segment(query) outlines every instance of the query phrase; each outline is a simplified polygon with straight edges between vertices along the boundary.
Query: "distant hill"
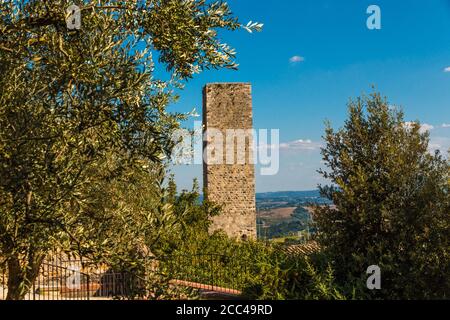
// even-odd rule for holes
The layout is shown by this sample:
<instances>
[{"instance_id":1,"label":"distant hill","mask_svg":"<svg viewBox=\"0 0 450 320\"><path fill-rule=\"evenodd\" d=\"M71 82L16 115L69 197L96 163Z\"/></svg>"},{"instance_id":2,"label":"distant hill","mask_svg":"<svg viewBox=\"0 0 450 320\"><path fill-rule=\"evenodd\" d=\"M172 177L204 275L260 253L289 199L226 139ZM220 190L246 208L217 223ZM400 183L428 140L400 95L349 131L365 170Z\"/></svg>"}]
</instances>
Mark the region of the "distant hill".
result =
<instances>
[{"instance_id":1,"label":"distant hill","mask_svg":"<svg viewBox=\"0 0 450 320\"><path fill-rule=\"evenodd\" d=\"M256 194L256 203L257 211L266 211L275 209L288 208L305 207L313 205L329 205L333 203L325 198L321 197L319 190L312 190L310 191L290 191L278 192L260 193Z\"/></svg>"},{"instance_id":2,"label":"distant hill","mask_svg":"<svg viewBox=\"0 0 450 320\"><path fill-rule=\"evenodd\" d=\"M311 190L309 191L289 191L258 193L256 195L257 218L258 232L258 237L265 239L269 239L298 236L299 232L315 233L314 229L310 227L310 214L307 207L315 204L322 205L329 205L333 203L327 199L321 197L319 190ZM200 201L204 197L200 195ZM263 229L261 225L268 227Z\"/></svg>"},{"instance_id":3,"label":"distant hill","mask_svg":"<svg viewBox=\"0 0 450 320\"><path fill-rule=\"evenodd\" d=\"M276 192L260 193L256 194L257 220L259 237L266 239L273 239L289 237L297 238L301 232L309 234L316 232L311 225L311 219L310 212L308 208L313 205L328 205L333 204L327 199L321 197L319 190L311 190L309 191L292 191Z\"/></svg>"},{"instance_id":4,"label":"distant hill","mask_svg":"<svg viewBox=\"0 0 450 320\"><path fill-rule=\"evenodd\" d=\"M326 204L331 203L329 200L321 197L319 190L311 190L309 191L284 191L276 192L256 193L256 200L257 204L267 202L282 202L294 204L311 202L312 203L321 203ZM200 201L204 200L203 199L203 195L200 195Z\"/></svg>"},{"instance_id":5,"label":"distant hill","mask_svg":"<svg viewBox=\"0 0 450 320\"><path fill-rule=\"evenodd\" d=\"M313 198L321 198L319 190L313 190L309 191L287 191L277 192L257 193L256 195L256 199L262 199L260 200L277 198L279 199L286 198L286 199Z\"/></svg>"}]
</instances>

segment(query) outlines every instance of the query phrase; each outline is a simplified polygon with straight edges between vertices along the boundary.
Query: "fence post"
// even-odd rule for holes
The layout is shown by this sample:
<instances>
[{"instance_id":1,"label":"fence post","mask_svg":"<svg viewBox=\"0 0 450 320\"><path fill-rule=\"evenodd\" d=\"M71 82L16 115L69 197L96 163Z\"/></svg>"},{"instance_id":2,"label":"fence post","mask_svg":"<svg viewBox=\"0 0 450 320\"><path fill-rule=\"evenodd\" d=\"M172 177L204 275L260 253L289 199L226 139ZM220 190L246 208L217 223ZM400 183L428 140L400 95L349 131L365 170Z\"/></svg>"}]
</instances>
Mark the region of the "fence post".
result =
<instances>
[{"instance_id":1,"label":"fence post","mask_svg":"<svg viewBox=\"0 0 450 320\"><path fill-rule=\"evenodd\" d=\"M88 274L86 274L87 280L87 300L90 300L90 275Z\"/></svg>"}]
</instances>

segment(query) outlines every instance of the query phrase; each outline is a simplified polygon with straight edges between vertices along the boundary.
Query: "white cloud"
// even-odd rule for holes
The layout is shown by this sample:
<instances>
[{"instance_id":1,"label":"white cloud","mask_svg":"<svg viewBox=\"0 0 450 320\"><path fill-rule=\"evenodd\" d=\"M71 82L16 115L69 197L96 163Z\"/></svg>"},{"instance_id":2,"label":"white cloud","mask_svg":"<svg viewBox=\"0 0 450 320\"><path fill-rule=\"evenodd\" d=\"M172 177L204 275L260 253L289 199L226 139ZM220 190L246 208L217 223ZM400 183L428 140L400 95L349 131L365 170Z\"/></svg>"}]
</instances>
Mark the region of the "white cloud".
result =
<instances>
[{"instance_id":1,"label":"white cloud","mask_svg":"<svg viewBox=\"0 0 450 320\"><path fill-rule=\"evenodd\" d=\"M285 143L280 144L280 149L289 150L315 150L320 148L321 144L308 139L309 140L305 140L301 139Z\"/></svg>"},{"instance_id":2,"label":"white cloud","mask_svg":"<svg viewBox=\"0 0 450 320\"><path fill-rule=\"evenodd\" d=\"M305 139L300 139L294 141L277 144L272 144L260 145L259 144L258 149L267 150L272 150L278 148L279 150L286 151L312 151L317 150L322 147L321 143L317 142L313 142L313 141L309 139L303 140Z\"/></svg>"},{"instance_id":3,"label":"white cloud","mask_svg":"<svg viewBox=\"0 0 450 320\"><path fill-rule=\"evenodd\" d=\"M441 127L444 128L450 128L450 124L444 123L444 125L443 123Z\"/></svg>"},{"instance_id":4,"label":"white cloud","mask_svg":"<svg viewBox=\"0 0 450 320\"><path fill-rule=\"evenodd\" d=\"M425 124L421 124L420 133L423 133L431 131L436 128L432 125L424 123ZM405 122L405 124L404 124L406 128L410 129L417 123L413 122Z\"/></svg>"},{"instance_id":5,"label":"white cloud","mask_svg":"<svg viewBox=\"0 0 450 320\"><path fill-rule=\"evenodd\" d=\"M436 127L432 126L434 125L426 124L427 123L421 125L421 132L427 132L432 130Z\"/></svg>"},{"instance_id":6,"label":"white cloud","mask_svg":"<svg viewBox=\"0 0 450 320\"><path fill-rule=\"evenodd\" d=\"M450 67L446 67L444 70L444 72L448 73L449 71L450 73Z\"/></svg>"},{"instance_id":7,"label":"white cloud","mask_svg":"<svg viewBox=\"0 0 450 320\"><path fill-rule=\"evenodd\" d=\"M440 150L443 155L447 155L447 153L450 149L450 137L444 137L440 136L442 137L431 137L429 145L429 151L432 153L437 150Z\"/></svg>"},{"instance_id":8,"label":"white cloud","mask_svg":"<svg viewBox=\"0 0 450 320\"><path fill-rule=\"evenodd\" d=\"M442 148L442 146L438 143L434 143L430 142L428 146L428 148L430 153L434 153L435 151L443 149Z\"/></svg>"},{"instance_id":9,"label":"white cloud","mask_svg":"<svg viewBox=\"0 0 450 320\"><path fill-rule=\"evenodd\" d=\"M289 60L290 62L294 64L299 63L305 61L305 58L301 56L296 55L296 56L291 57Z\"/></svg>"}]
</instances>

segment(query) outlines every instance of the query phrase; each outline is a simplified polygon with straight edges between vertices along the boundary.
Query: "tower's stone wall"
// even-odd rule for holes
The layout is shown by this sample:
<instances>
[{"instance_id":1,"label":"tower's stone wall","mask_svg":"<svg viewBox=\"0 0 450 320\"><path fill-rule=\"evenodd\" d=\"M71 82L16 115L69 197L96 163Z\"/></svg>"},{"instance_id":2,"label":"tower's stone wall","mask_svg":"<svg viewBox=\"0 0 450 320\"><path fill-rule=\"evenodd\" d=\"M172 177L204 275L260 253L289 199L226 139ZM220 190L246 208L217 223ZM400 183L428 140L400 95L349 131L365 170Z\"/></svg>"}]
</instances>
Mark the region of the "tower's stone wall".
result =
<instances>
[{"instance_id":1,"label":"tower's stone wall","mask_svg":"<svg viewBox=\"0 0 450 320\"><path fill-rule=\"evenodd\" d=\"M256 221L255 178L254 165L252 160L253 150L253 140L250 134L245 140L245 144L238 143L238 139L231 139L234 143L230 144L229 129L246 130L250 133L253 128L251 85L242 83L206 84L203 93L203 117L204 131L219 130L223 135L223 152L213 155L216 160L211 161L212 156L205 156L203 175L207 199L222 206L222 215L213 218L212 231L221 229L234 238L256 238ZM204 143L205 154L215 154L210 152L212 147L212 141L208 140ZM231 162L227 154L235 155ZM217 164L217 158L222 159L221 163ZM239 153L245 155L245 158L239 157ZM240 144L241 150L237 148Z\"/></svg>"}]
</instances>

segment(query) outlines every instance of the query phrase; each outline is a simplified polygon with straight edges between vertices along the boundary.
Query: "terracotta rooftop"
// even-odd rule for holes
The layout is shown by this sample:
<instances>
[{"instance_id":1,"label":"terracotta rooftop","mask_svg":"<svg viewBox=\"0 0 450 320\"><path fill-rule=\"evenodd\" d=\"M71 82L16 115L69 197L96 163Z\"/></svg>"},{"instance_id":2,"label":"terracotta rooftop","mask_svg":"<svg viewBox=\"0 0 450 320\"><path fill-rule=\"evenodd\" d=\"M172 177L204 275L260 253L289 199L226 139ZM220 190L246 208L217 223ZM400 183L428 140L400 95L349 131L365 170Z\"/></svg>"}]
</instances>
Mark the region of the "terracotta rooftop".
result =
<instances>
[{"instance_id":1,"label":"terracotta rooftop","mask_svg":"<svg viewBox=\"0 0 450 320\"><path fill-rule=\"evenodd\" d=\"M304 244L298 245L293 245L287 246L282 249L285 253L292 256L301 255L309 255L316 252L320 251L320 247L318 243L315 241L311 241L309 242Z\"/></svg>"}]
</instances>

